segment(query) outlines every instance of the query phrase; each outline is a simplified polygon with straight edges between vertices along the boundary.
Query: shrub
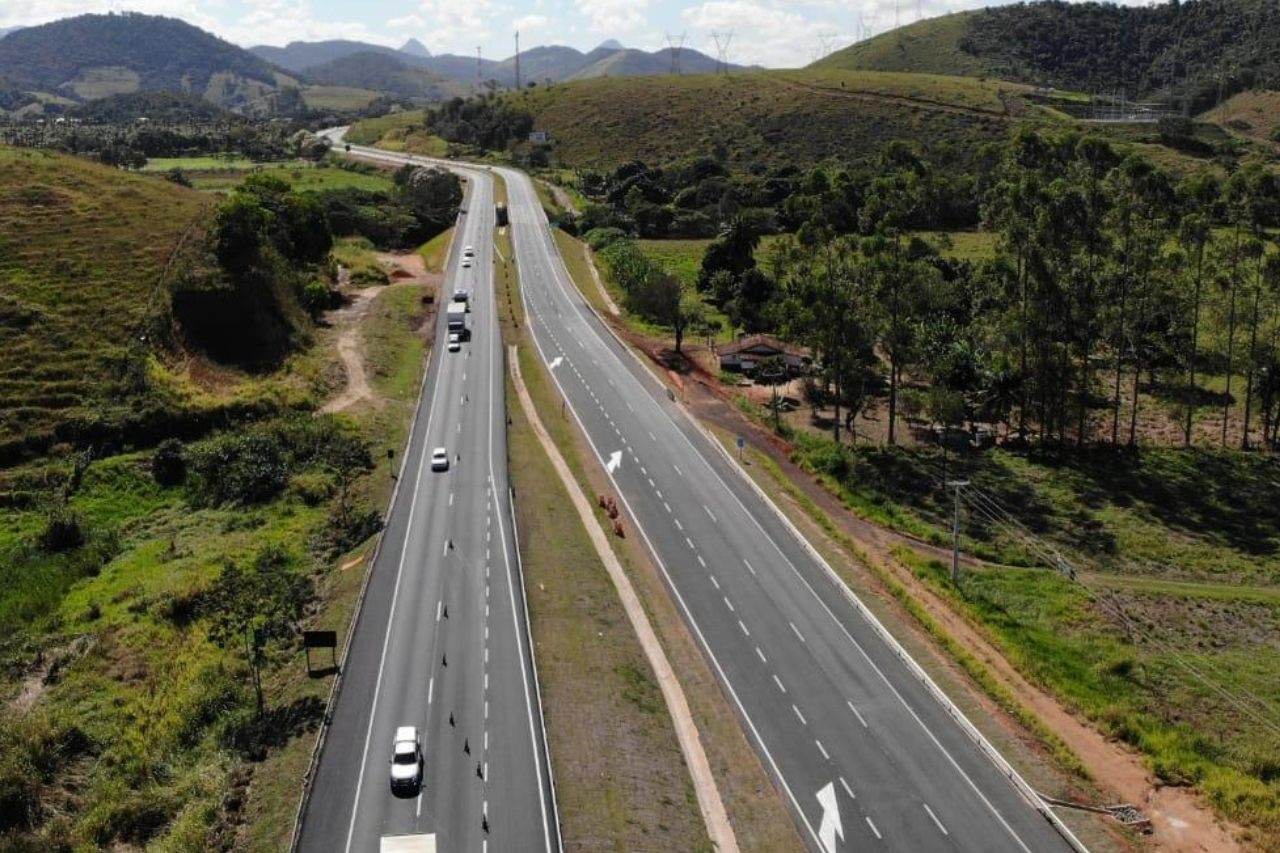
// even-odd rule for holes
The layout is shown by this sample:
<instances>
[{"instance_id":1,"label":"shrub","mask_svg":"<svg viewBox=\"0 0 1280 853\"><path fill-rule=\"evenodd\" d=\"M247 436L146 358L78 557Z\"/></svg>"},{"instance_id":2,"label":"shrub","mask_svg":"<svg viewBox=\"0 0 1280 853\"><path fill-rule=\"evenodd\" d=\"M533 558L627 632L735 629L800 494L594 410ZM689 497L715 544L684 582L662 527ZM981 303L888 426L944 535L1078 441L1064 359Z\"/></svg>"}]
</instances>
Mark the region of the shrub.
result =
<instances>
[{"instance_id":1,"label":"shrub","mask_svg":"<svg viewBox=\"0 0 1280 853\"><path fill-rule=\"evenodd\" d=\"M224 435L205 443L196 450L191 459L191 468L196 477L193 496L197 503L208 505L234 504L245 505L263 502L279 494L287 484L288 472L284 453L277 437L265 430L254 431Z\"/></svg>"},{"instance_id":2,"label":"shrub","mask_svg":"<svg viewBox=\"0 0 1280 853\"><path fill-rule=\"evenodd\" d=\"M75 550L83 547L88 538L86 527L79 516L64 506L60 506L50 512L44 529L39 536L38 543L41 549L49 553L59 553Z\"/></svg>"},{"instance_id":3,"label":"shrub","mask_svg":"<svg viewBox=\"0 0 1280 853\"><path fill-rule=\"evenodd\" d=\"M186 446L179 440L175 438L170 438L162 442L157 448L152 457L151 469L153 478L157 484L166 487L181 485L185 481L187 472Z\"/></svg>"}]
</instances>

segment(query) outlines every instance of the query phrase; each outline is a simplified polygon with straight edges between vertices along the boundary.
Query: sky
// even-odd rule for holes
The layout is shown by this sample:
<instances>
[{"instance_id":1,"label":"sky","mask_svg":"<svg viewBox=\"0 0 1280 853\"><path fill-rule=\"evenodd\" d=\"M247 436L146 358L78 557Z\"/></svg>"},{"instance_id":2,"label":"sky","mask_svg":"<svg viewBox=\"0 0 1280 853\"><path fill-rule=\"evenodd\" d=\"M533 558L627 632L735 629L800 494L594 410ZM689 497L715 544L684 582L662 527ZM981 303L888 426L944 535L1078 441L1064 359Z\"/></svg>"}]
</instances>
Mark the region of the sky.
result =
<instances>
[{"instance_id":1,"label":"sky","mask_svg":"<svg viewBox=\"0 0 1280 853\"><path fill-rule=\"evenodd\" d=\"M38 24L78 14L132 11L180 18L242 46L346 38L397 47L413 36L434 53L474 54L479 46L485 58L503 59L515 53L514 33L519 30L521 48L557 44L588 50L611 38L627 46L649 50L680 44L717 57L716 34L729 62L770 67L798 67L865 37L918 19L991 4L989 0L621 0L0 0L0 28Z\"/></svg>"}]
</instances>

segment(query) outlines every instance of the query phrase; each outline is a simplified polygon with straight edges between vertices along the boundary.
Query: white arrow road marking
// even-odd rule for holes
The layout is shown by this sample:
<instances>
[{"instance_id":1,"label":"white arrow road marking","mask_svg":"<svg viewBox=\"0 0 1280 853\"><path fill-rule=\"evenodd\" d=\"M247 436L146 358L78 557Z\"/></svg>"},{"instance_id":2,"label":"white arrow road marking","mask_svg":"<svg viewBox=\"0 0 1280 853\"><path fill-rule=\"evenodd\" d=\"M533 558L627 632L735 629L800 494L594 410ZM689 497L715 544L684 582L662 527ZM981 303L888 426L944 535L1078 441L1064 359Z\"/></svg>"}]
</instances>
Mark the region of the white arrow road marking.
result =
<instances>
[{"instance_id":1,"label":"white arrow road marking","mask_svg":"<svg viewBox=\"0 0 1280 853\"><path fill-rule=\"evenodd\" d=\"M829 853L836 853L836 838L843 840L843 830L838 810L838 806L834 784L830 782L816 793L817 799L823 810L819 831L819 837L824 849Z\"/></svg>"},{"instance_id":2,"label":"white arrow road marking","mask_svg":"<svg viewBox=\"0 0 1280 853\"><path fill-rule=\"evenodd\" d=\"M549 369L554 369L558 367L563 361L563 356L558 356L549 363Z\"/></svg>"},{"instance_id":3,"label":"white arrow road marking","mask_svg":"<svg viewBox=\"0 0 1280 853\"><path fill-rule=\"evenodd\" d=\"M622 458L622 452L620 451L613 451L610 455L610 457L606 464L607 471L611 474L615 472L620 466Z\"/></svg>"}]
</instances>

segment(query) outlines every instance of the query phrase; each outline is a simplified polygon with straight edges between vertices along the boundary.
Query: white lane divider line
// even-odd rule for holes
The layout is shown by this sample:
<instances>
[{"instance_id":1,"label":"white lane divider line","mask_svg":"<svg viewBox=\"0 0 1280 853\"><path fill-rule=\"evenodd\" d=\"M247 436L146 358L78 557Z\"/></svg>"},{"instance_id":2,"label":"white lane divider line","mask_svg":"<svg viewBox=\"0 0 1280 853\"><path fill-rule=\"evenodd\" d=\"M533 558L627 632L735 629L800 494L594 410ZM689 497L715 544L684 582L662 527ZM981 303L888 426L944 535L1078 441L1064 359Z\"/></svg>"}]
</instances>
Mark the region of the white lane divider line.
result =
<instances>
[{"instance_id":1,"label":"white lane divider line","mask_svg":"<svg viewBox=\"0 0 1280 853\"><path fill-rule=\"evenodd\" d=\"M699 564L703 569L707 567L706 561L700 555L696 555L697 560Z\"/></svg>"},{"instance_id":2,"label":"white lane divider line","mask_svg":"<svg viewBox=\"0 0 1280 853\"><path fill-rule=\"evenodd\" d=\"M869 728L869 727L866 721L854 705L851 700L847 700L848 706L857 718L864 728Z\"/></svg>"},{"instance_id":3,"label":"white lane divider line","mask_svg":"<svg viewBox=\"0 0 1280 853\"><path fill-rule=\"evenodd\" d=\"M735 612L735 609L729 599L728 599L726 595L723 599L726 606L731 612Z\"/></svg>"},{"instance_id":4,"label":"white lane divider line","mask_svg":"<svg viewBox=\"0 0 1280 853\"><path fill-rule=\"evenodd\" d=\"M651 440L657 443L657 440L654 434L650 431L648 434Z\"/></svg>"},{"instance_id":5,"label":"white lane divider line","mask_svg":"<svg viewBox=\"0 0 1280 853\"><path fill-rule=\"evenodd\" d=\"M717 578L713 575L708 575L714 587L718 590L720 589L720 585Z\"/></svg>"},{"instance_id":6,"label":"white lane divider line","mask_svg":"<svg viewBox=\"0 0 1280 853\"><path fill-rule=\"evenodd\" d=\"M663 505L666 511L670 514L672 511L669 505L664 500Z\"/></svg>"},{"instance_id":7,"label":"white lane divider line","mask_svg":"<svg viewBox=\"0 0 1280 853\"><path fill-rule=\"evenodd\" d=\"M868 825L875 836L879 840L883 838L881 834L868 815L865 819Z\"/></svg>"},{"instance_id":8,"label":"white lane divider line","mask_svg":"<svg viewBox=\"0 0 1280 853\"><path fill-rule=\"evenodd\" d=\"M686 542L688 546L691 550L696 550L694 545L689 537L686 537Z\"/></svg>"},{"instance_id":9,"label":"white lane divider line","mask_svg":"<svg viewBox=\"0 0 1280 853\"><path fill-rule=\"evenodd\" d=\"M757 646L755 649L757 656L760 658L761 662L767 664L767 660L764 654L761 649Z\"/></svg>"},{"instance_id":10,"label":"white lane divider line","mask_svg":"<svg viewBox=\"0 0 1280 853\"><path fill-rule=\"evenodd\" d=\"M785 687L781 681L775 673L772 677L776 685L780 691L785 694L787 692Z\"/></svg>"},{"instance_id":11,"label":"white lane divider line","mask_svg":"<svg viewBox=\"0 0 1280 853\"><path fill-rule=\"evenodd\" d=\"M436 620L438 623L441 619L442 613L443 601L441 600L437 602L437 607Z\"/></svg>"},{"instance_id":12,"label":"white lane divider line","mask_svg":"<svg viewBox=\"0 0 1280 853\"><path fill-rule=\"evenodd\" d=\"M745 636L750 637L750 632L744 622L739 618L738 623Z\"/></svg>"},{"instance_id":13,"label":"white lane divider line","mask_svg":"<svg viewBox=\"0 0 1280 853\"><path fill-rule=\"evenodd\" d=\"M703 505L704 510L711 519L713 523L718 524L718 520L710 508L705 505Z\"/></svg>"},{"instance_id":14,"label":"white lane divider line","mask_svg":"<svg viewBox=\"0 0 1280 853\"><path fill-rule=\"evenodd\" d=\"M944 836L949 834L948 830L944 826L927 803L922 803L924 809Z\"/></svg>"},{"instance_id":15,"label":"white lane divider line","mask_svg":"<svg viewBox=\"0 0 1280 853\"><path fill-rule=\"evenodd\" d=\"M792 630L801 642L804 643L805 639L799 630L793 622L788 622Z\"/></svg>"},{"instance_id":16,"label":"white lane divider line","mask_svg":"<svg viewBox=\"0 0 1280 853\"><path fill-rule=\"evenodd\" d=\"M807 726L807 721L797 706L793 702L792 707L793 711L802 724Z\"/></svg>"},{"instance_id":17,"label":"white lane divider line","mask_svg":"<svg viewBox=\"0 0 1280 853\"><path fill-rule=\"evenodd\" d=\"M854 792L843 776L839 777L839 782L846 792L851 799L856 799Z\"/></svg>"},{"instance_id":18,"label":"white lane divider line","mask_svg":"<svg viewBox=\"0 0 1280 853\"><path fill-rule=\"evenodd\" d=\"M434 676L432 676L429 681L429 686L427 703L429 707L433 700Z\"/></svg>"},{"instance_id":19,"label":"white lane divider line","mask_svg":"<svg viewBox=\"0 0 1280 853\"><path fill-rule=\"evenodd\" d=\"M756 575L756 571L751 564L751 563L744 558L743 562L746 567L750 573L754 576Z\"/></svg>"},{"instance_id":20,"label":"white lane divider line","mask_svg":"<svg viewBox=\"0 0 1280 853\"><path fill-rule=\"evenodd\" d=\"M683 532L684 528L680 520L677 517L674 522L678 530Z\"/></svg>"},{"instance_id":21,"label":"white lane divider line","mask_svg":"<svg viewBox=\"0 0 1280 853\"><path fill-rule=\"evenodd\" d=\"M823 746L820 740L815 739L815 744L820 752L823 756L824 760L830 761L830 757L826 750Z\"/></svg>"},{"instance_id":22,"label":"white lane divider line","mask_svg":"<svg viewBox=\"0 0 1280 853\"><path fill-rule=\"evenodd\" d=\"M683 473L681 472L680 468L673 463L672 467L676 471L677 475L683 477Z\"/></svg>"}]
</instances>

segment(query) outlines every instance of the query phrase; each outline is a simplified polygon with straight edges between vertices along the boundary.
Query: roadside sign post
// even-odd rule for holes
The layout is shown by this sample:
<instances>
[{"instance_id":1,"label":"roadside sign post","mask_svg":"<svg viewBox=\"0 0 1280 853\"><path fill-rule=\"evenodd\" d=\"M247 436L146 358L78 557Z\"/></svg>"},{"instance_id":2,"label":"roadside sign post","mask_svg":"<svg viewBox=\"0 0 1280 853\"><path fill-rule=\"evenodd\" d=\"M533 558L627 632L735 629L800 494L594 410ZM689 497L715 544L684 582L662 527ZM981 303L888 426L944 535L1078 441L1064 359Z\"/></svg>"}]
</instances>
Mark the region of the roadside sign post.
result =
<instances>
[{"instance_id":1,"label":"roadside sign post","mask_svg":"<svg viewBox=\"0 0 1280 853\"><path fill-rule=\"evenodd\" d=\"M736 445L738 453L738 457L740 461L741 461L745 444L745 439L741 436L736 437Z\"/></svg>"}]
</instances>

